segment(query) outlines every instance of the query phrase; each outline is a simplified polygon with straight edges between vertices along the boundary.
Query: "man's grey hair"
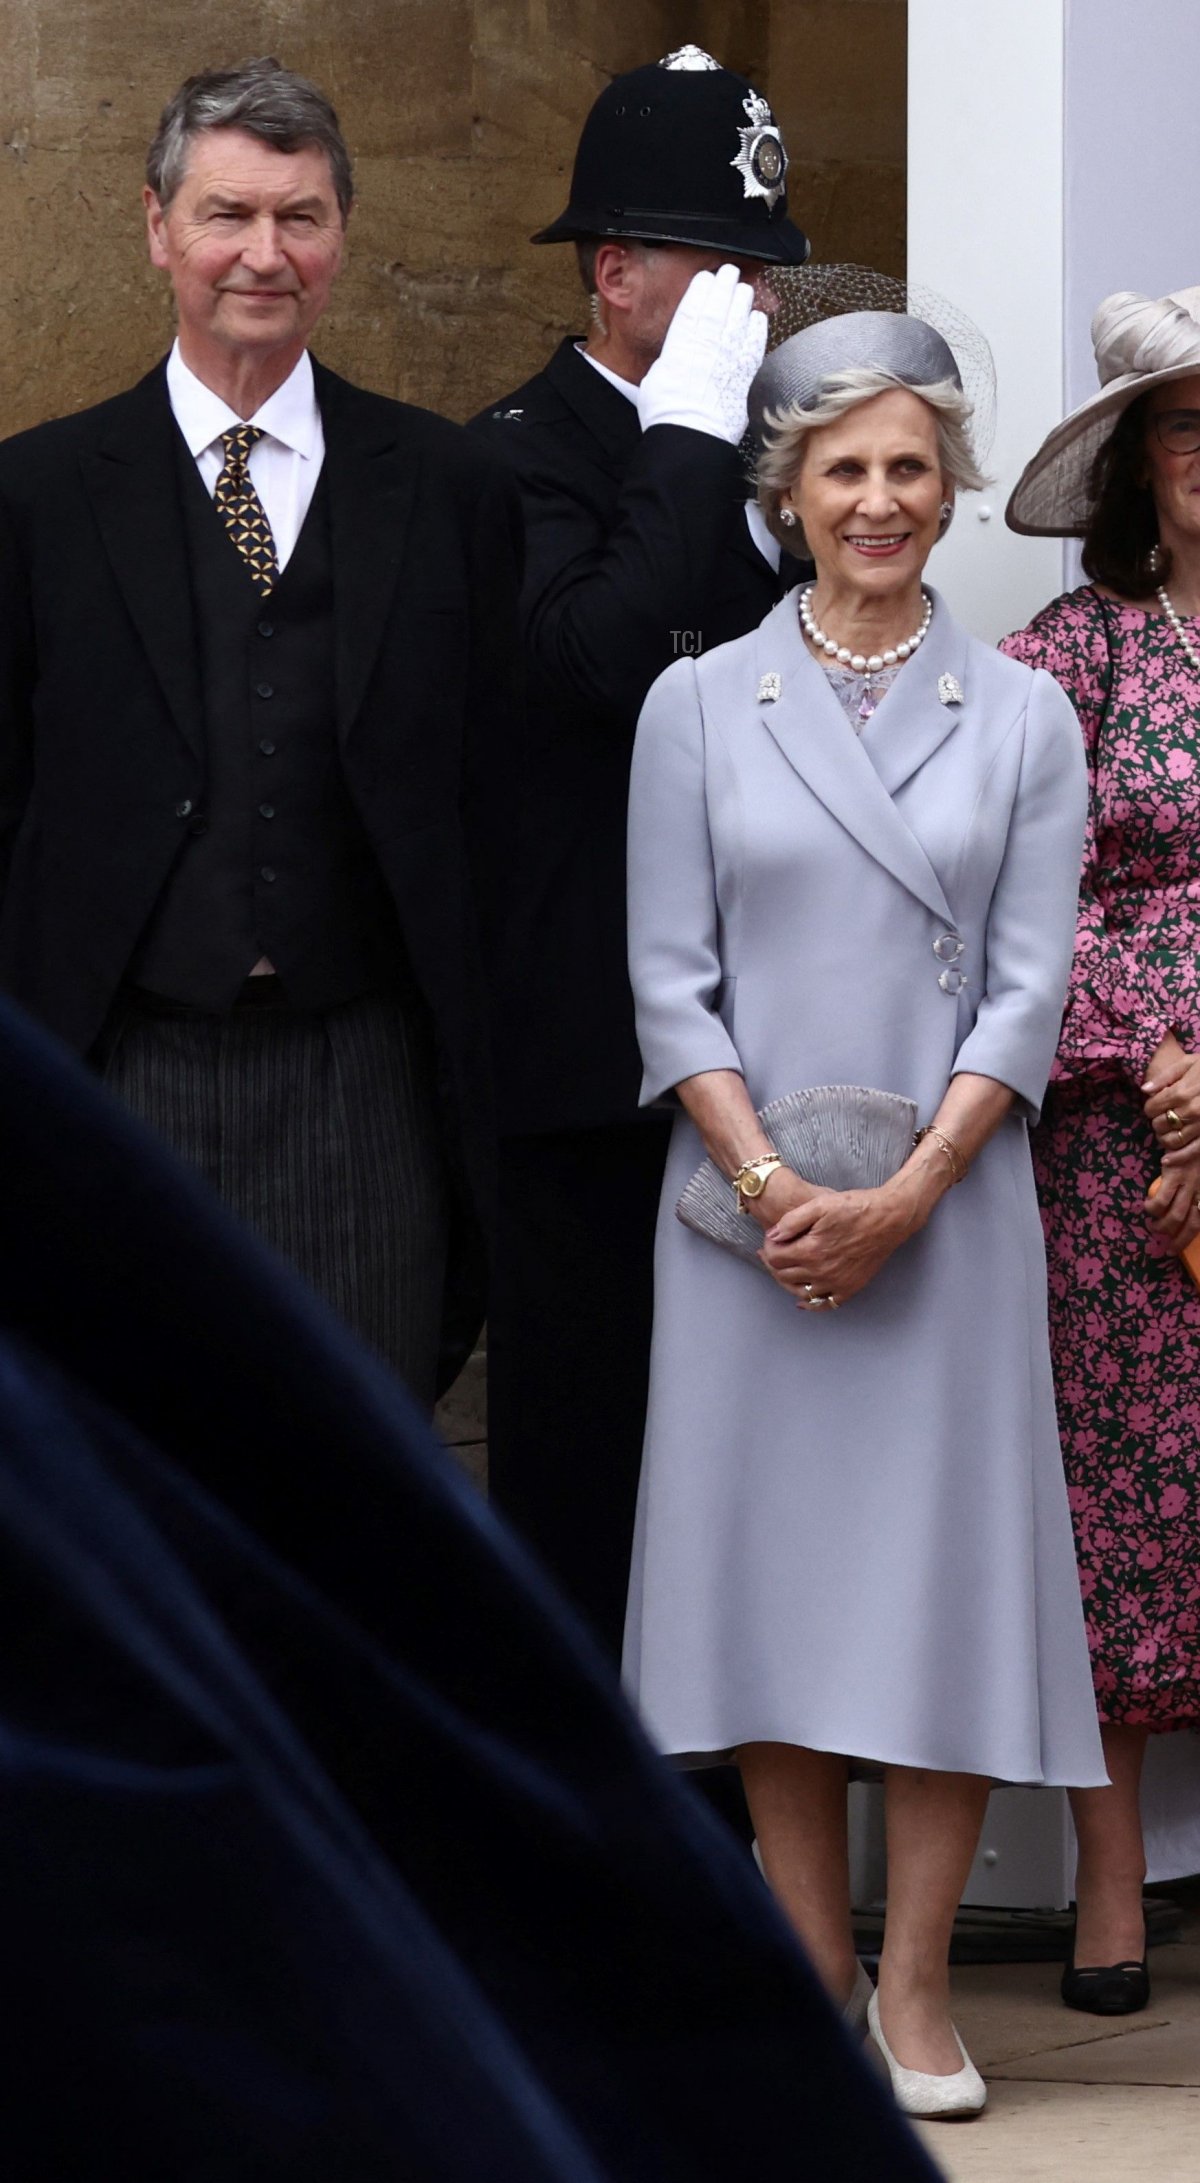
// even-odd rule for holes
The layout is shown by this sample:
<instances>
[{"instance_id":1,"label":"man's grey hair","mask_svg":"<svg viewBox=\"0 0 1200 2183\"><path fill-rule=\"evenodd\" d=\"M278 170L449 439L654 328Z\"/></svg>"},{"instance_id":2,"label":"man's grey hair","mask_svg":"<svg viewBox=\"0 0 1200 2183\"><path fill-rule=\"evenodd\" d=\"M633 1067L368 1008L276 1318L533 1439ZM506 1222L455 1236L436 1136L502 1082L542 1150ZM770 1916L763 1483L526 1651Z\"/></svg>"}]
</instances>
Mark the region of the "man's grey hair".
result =
<instances>
[{"instance_id":1,"label":"man's grey hair","mask_svg":"<svg viewBox=\"0 0 1200 2183\"><path fill-rule=\"evenodd\" d=\"M286 154L313 145L325 152L343 221L348 217L354 196L351 158L332 104L311 80L289 70L272 57L260 57L227 69L208 69L186 79L165 107L147 156L146 179L165 211L184 177L192 139L198 134L222 128L237 128Z\"/></svg>"},{"instance_id":2,"label":"man's grey hair","mask_svg":"<svg viewBox=\"0 0 1200 2183\"><path fill-rule=\"evenodd\" d=\"M981 490L988 482L975 460L968 429L972 407L962 388L950 379L925 385L911 385L875 368L859 368L832 375L821 390L820 399L809 410L793 405L766 413L763 449L756 465L757 498L773 534L792 555L805 555L806 547L800 526L783 527L779 517L780 501L798 476L809 436L880 394L900 387L921 399L933 411L942 473L959 490Z\"/></svg>"}]
</instances>

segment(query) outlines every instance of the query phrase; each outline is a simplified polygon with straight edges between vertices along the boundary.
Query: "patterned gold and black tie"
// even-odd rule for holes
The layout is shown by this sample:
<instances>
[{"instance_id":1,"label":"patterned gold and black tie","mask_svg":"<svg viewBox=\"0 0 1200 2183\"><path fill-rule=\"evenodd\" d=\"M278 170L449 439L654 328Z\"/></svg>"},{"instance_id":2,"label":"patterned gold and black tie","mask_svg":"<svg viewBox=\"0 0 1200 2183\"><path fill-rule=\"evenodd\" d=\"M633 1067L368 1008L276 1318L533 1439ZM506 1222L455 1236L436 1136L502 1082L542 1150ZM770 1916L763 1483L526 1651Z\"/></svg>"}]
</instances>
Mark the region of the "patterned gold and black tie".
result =
<instances>
[{"instance_id":1,"label":"patterned gold and black tie","mask_svg":"<svg viewBox=\"0 0 1200 2183\"><path fill-rule=\"evenodd\" d=\"M266 596L278 581L279 570L275 544L265 510L249 475L248 464L251 447L264 436L261 428L242 425L220 435L225 459L214 489L214 502L236 547L245 562L259 592Z\"/></svg>"}]
</instances>

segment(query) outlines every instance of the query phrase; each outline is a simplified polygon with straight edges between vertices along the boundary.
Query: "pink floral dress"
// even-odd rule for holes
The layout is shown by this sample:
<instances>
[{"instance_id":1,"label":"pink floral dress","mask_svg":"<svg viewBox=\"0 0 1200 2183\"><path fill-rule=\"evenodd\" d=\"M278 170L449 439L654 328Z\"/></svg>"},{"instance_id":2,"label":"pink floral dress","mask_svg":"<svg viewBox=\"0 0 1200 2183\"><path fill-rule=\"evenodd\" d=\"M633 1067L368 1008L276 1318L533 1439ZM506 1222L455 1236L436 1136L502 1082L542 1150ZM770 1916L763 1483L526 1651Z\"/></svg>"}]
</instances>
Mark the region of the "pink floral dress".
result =
<instances>
[{"instance_id":1,"label":"pink floral dress","mask_svg":"<svg viewBox=\"0 0 1200 2183\"><path fill-rule=\"evenodd\" d=\"M1055 601L1001 647L1012 656L1053 673L1076 707L1088 752L1091 793L1076 950L1060 1046L1034 1153L1049 1261L1051 1339L1062 1440L1100 1719L1165 1730L1200 1720L1200 1300L1180 1262L1147 1232L1141 1204L1159 1162L1139 1089L1151 1056L1169 1028L1190 1052L1200 1048L1200 684L1166 621L1083 588Z\"/></svg>"}]
</instances>

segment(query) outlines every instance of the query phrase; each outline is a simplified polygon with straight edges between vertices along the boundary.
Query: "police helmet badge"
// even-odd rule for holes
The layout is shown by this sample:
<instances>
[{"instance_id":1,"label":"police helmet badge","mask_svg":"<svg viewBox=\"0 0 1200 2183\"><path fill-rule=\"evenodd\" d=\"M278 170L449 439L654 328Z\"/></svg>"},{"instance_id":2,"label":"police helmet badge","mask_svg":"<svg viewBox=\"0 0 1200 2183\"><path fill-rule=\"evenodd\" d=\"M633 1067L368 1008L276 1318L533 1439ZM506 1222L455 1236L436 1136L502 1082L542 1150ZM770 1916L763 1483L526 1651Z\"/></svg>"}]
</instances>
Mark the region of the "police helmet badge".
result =
<instances>
[{"instance_id":1,"label":"police helmet badge","mask_svg":"<svg viewBox=\"0 0 1200 2183\"><path fill-rule=\"evenodd\" d=\"M712 56L694 44L687 44L663 57L658 64L661 68L675 72L721 72L721 64Z\"/></svg>"},{"instance_id":2,"label":"police helmet badge","mask_svg":"<svg viewBox=\"0 0 1200 2183\"><path fill-rule=\"evenodd\" d=\"M752 88L741 103L750 123L749 128L739 128L741 149L730 164L742 171L744 198L759 197L765 199L770 209L784 195L787 158L780 133L767 101Z\"/></svg>"}]
</instances>

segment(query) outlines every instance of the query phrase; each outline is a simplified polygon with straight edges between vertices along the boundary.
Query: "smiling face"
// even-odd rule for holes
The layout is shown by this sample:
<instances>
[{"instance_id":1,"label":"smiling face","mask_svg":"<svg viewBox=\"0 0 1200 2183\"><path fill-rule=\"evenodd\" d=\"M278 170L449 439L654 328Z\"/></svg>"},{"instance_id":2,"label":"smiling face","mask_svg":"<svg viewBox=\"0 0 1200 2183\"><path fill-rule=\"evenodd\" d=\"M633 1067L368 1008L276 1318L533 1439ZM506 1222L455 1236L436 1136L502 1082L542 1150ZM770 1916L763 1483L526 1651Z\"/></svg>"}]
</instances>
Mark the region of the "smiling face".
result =
<instances>
[{"instance_id":1,"label":"smiling face","mask_svg":"<svg viewBox=\"0 0 1200 2183\"><path fill-rule=\"evenodd\" d=\"M345 228L325 152L313 144L287 154L236 128L219 128L194 137L183 179L165 212L152 190L144 193L151 261L169 274L177 303L181 347L186 361L204 379L206 359L227 363L231 355L297 359L326 304L341 261Z\"/></svg>"},{"instance_id":2,"label":"smiling face","mask_svg":"<svg viewBox=\"0 0 1200 2183\"><path fill-rule=\"evenodd\" d=\"M1157 512L1161 543L1176 555L1182 550L1193 558L1200 540L1200 374L1161 385L1151 393L1144 445L1148 477Z\"/></svg>"},{"instance_id":3,"label":"smiling face","mask_svg":"<svg viewBox=\"0 0 1200 2183\"><path fill-rule=\"evenodd\" d=\"M882 597L919 589L921 573L939 533L941 502L954 496L942 474L934 411L916 395L900 387L873 396L806 436L800 468L780 504L793 508L803 528L823 596Z\"/></svg>"}]
</instances>

